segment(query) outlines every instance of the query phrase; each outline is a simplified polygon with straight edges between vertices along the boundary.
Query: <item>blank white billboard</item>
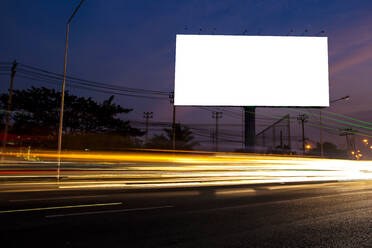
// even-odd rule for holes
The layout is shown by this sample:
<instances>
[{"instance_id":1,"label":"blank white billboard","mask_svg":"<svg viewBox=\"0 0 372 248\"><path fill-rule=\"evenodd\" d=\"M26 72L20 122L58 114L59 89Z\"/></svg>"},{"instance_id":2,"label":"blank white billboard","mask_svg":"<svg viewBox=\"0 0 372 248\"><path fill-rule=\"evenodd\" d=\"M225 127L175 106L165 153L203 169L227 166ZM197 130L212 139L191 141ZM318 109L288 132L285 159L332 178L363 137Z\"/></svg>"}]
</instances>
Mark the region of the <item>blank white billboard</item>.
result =
<instances>
[{"instance_id":1,"label":"blank white billboard","mask_svg":"<svg viewBox=\"0 0 372 248\"><path fill-rule=\"evenodd\" d=\"M272 106L325 107L329 106L329 86L327 37L240 36L213 35L176 35L175 90L175 105L188 106Z\"/></svg>"}]
</instances>

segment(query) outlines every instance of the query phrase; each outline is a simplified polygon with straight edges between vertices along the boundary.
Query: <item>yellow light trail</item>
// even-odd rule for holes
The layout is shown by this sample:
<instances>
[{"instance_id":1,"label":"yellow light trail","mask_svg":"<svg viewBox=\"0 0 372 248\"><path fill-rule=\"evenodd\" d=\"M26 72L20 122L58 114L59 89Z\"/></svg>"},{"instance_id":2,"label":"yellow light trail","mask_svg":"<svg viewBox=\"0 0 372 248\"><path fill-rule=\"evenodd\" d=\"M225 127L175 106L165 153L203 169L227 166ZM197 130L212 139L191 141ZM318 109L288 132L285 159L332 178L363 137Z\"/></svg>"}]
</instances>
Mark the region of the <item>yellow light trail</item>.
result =
<instances>
[{"instance_id":1,"label":"yellow light trail","mask_svg":"<svg viewBox=\"0 0 372 248\"><path fill-rule=\"evenodd\" d=\"M65 163L76 166L62 171L62 176L66 181L59 182L59 188L106 188L111 187L130 188L148 188L179 187L233 185L271 183L326 181L372 180L372 161L364 161L333 159L324 159L312 157L302 157L296 156L226 153L163 151L134 151L122 153L92 152L65 152L60 155ZM53 152L40 151L32 153L33 157L38 157L45 167L50 162L50 167L55 168L55 161L59 155ZM18 154L9 152L1 154L7 157L8 161Z\"/></svg>"}]
</instances>

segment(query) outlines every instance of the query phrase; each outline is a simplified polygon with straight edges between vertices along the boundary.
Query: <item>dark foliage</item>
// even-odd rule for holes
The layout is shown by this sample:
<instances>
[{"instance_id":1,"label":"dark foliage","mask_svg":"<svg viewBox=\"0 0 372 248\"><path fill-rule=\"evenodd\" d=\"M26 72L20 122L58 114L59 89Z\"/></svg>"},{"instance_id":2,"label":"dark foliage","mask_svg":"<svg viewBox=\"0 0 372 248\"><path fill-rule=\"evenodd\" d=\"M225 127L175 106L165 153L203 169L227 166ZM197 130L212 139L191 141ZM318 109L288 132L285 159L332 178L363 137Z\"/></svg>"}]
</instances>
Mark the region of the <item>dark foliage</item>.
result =
<instances>
[{"instance_id":1,"label":"dark foliage","mask_svg":"<svg viewBox=\"0 0 372 248\"><path fill-rule=\"evenodd\" d=\"M325 157L332 158L347 158L348 156L346 151L344 150L338 149L336 144L329 142L324 142L323 145L323 152ZM308 152L310 153L308 154L319 155L320 155L320 143L317 143L316 147Z\"/></svg>"},{"instance_id":2,"label":"dark foliage","mask_svg":"<svg viewBox=\"0 0 372 248\"><path fill-rule=\"evenodd\" d=\"M192 135L192 131L186 126L181 126L180 124L176 124L176 131L175 129L176 137L175 135L176 141L176 149L181 150L192 150L195 146L199 145L199 142L195 141L194 140L194 136ZM154 135L152 139L150 139L146 146L146 147L150 148L163 149L172 149L172 129L163 129L166 135L162 134L158 135Z\"/></svg>"},{"instance_id":3,"label":"dark foliage","mask_svg":"<svg viewBox=\"0 0 372 248\"><path fill-rule=\"evenodd\" d=\"M63 130L65 134L74 135L78 135L90 133L129 136L139 136L144 134L138 129L131 127L130 123L119 118L118 115L130 112L133 109L127 109L113 103L114 95L101 103L98 103L91 98L80 97L72 95L68 92L65 93ZM60 113L61 93L54 90L43 87L39 88L33 87L26 90L14 90L13 95L11 132L16 134L52 136L56 136L58 131ZM8 94L0 94L0 100L1 108L6 110L8 98Z\"/></svg>"}]
</instances>

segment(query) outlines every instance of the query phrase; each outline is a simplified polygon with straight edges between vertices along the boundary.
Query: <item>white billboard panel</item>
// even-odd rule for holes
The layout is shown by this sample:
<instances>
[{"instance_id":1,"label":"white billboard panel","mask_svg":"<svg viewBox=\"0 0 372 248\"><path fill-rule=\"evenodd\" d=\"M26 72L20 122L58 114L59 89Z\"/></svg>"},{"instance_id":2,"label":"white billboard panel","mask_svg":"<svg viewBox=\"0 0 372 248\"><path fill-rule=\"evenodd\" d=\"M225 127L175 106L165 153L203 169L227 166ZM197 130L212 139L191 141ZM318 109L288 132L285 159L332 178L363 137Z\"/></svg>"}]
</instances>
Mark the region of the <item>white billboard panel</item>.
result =
<instances>
[{"instance_id":1,"label":"white billboard panel","mask_svg":"<svg viewBox=\"0 0 372 248\"><path fill-rule=\"evenodd\" d=\"M323 107L329 106L329 86L327 37L238 36L216 35L177 35L176 42L175 89L175 105L188 106L278 106Z\"/></svg>"}]
</instances>

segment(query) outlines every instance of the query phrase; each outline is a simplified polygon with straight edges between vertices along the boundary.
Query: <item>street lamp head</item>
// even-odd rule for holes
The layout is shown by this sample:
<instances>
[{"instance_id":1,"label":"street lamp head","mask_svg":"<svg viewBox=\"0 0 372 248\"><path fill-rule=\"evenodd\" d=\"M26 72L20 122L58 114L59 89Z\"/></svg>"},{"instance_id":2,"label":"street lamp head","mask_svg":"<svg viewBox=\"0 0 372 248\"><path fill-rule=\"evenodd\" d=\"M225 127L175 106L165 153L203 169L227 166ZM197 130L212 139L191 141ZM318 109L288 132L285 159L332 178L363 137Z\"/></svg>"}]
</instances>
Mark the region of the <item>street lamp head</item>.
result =
<instances>
[{"instance_id":1,"label":"street lamp head","mask_svg":"<svg viewBox=\"0 0 372 248\"><path fill-rule=\"evenodd\" d=\"M347 100L345 101L350 100L350 96L348 95L334 100L331 100L330 103L334 103L342 100Z\"/></svg>"}]
</instances>

